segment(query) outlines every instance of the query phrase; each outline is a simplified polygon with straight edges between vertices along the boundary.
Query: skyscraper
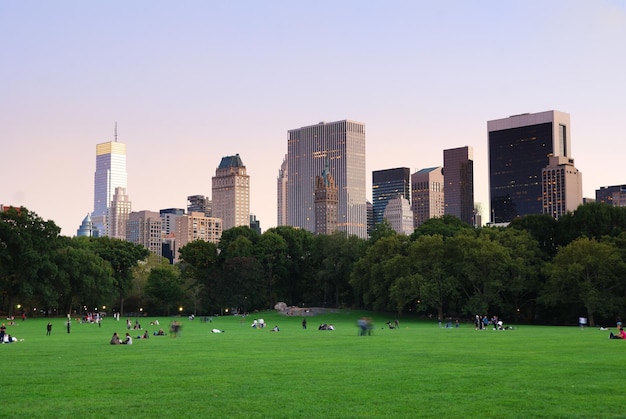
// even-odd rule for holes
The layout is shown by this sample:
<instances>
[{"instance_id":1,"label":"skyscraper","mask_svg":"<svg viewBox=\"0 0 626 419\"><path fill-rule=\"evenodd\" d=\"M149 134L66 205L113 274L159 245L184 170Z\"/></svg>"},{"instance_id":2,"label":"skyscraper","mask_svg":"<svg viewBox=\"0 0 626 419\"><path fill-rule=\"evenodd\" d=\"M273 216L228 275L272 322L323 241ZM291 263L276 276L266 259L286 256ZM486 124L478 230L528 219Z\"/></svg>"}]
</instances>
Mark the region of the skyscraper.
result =
<instances>
[{"instance_id":1,"label":"skyscraper","mask_svg":"<svg viewBox=\"0 0 626 419\"><path fill-rule=\"evenodd\" d=\"M410 202L411 198L410 173L410 168L403 167L390 169L374 171L372 173L372 191L374 222L376 224L383 222L383 215L388 201L400 195L404 196Z\"/></svg>"},{"instance_id":2,"label":"skyscraper","mask_svg":"<svg viewBox=\"0 0 626 419\"><path fill-rule=\"evenodd\" d=\"M193 195L187 197L187 212L200 212L204 213L208 217L212 217L212 202L209 198L202 195Z\"/></svg>"},{"instance_id":3,"label":"skyscraper","mask_svg":"<svg viewBox=\"0 0 626 419\"><path fill-rule=\"evenodd\" d=\"M331 234L337 230L338 206L338 190L334 178L330 172L328 166L328 158L327 163L321 175L316 177L315 198L315 234Z\"/></svg>"},{"instance_id":4,"label":"skyscraper","mask_svg":"<svg viewBox=\"0 0 626 419\"><path fill-rule=\"evenodd\" d=\"M239 154L232 156L223 157L216 171L216 175L212 179L212 212L214 217L222 219L222 227L224 231L237 226L249 226L250 220L250 180Z\"/></svg>"},{"instance_id":5,"label":"skyscraper","mask_svg":"<svg viewBox=\"0 0 626 419\"><path fill-rule=\"evenodd\" d=\"M126 240L132 243L145 246L151 252L162 257L162 221L159 213L152 211L147 211L134 212L130 213L126 231Z\"/></svg>"},{"instance_id":6,"label":"skyscraper","mask_svg":"<svg viewBox=\"0 0 626 419\"><path fill-rule=\"evenodd\" d=\"M384 211L383 218L387 220L393 230L400 234L409 235L414 232L413 221L413 214L408 200L401 195L398 195L388 200L388 201Z\"/></svg>"},{"instance_id":7,"label":"skyscraper","mask_svg":"<svg viewBox=\"0 0 626 419\"><path fill-rule=\"evenodd\" d=\"M117 141L117 133L116 140L96 145L96 167L94 185L94 208L91 217L94 227L98 229L100 235L109 235L107 216L116 187L127 188L126 155L126 145Z\"/></svg>"},{"instance_id":8,"label":"skyscraper","mask_svg":"<svg viewBox=\"0 0 626 419\"><path fill-rule=\"evenodd\" d=\"M365 159L365 124L348 120L327 123L325 122L288 131L288 144L287 163L289 172L287 178L287 224L315 232L315 178L324 168L326 156L330 159L329 167L334 176L338 189L338 230L363 238L367 238Z\"/></svg>"},{"instance_id":9,"label":"skyscraper","mask_svg":"<svg viewBox=\"0 0 626 419\"><path fill-rule=\"evenodd\" d=\"M606 203L610 205L619 206L626 206L626 185L614 185L616 186L601 187L595 191L595 198L596 202L602 203Z\"/></svg>"},{"instance_id":10,"label":"skyscraper","mask_svg":"<svg viewBox=\"0 0 626 419\"><path fill-rule=\"evenodd\" d=\"M547 111L538 113L517 115L502 119L488 121L489 164L491 223L506 223L519 216L543 213L542 186L542 170L548 165L550 156L559 156L570 157L570 114L554 111Z\"/></svg>"},{"instance_id":11,"label":"skyscraper","mask_svg":"<svg viewBox=\"0 0 626 419\"><path fill-rule=\"evenodd\" d=\"M442 166L425 168L411 175L411 192L412 196L411 207L414 218L413 228L417 228L422 224L429 219L441 217L444 215L444 207L445 203L444 178Z\"/></svg>"},{"instance_id":12,"label":"skyscraper","mask_svg":"<svg viewBox=\"0 0 626 419\"><path fill-rule=\"evenodd\" d=\"M542 170L542 182L543 212L550 215L556 219L569 212L573 212L577 207L583 203L582 190L582 173L579 172L574 165L574 160L570 158L562 156L554 156L550 157L548 166Z\"/></svg>"},{"instance_id":13,"label":"skyscraper","mask_svg":"<svg viewBox=\"0 0 626 419\"><path fill-rule=\"evenodd\" d=\"M445 184L444 189L444 194L445 206L444 213L455 216L470 225L474 225L474 202L473 167L473 148L466 146L457 148L444 150L444 164L443 171Z\"/></svg>"},{"instance_id":14,"label":"skyscraper","mask_svg":"<svg viewBox=\"0 0 626 419\"><path fill-rule=\"evenodd\" d=\"M127 222L129 218L129 214L131 213L131 203L126 193L126 189L121 187L116 187L110 206L108 213L108 236L124 240L126 239L126 232Z\"/></svg>"},{"instance_id":15,"label":"skyscraper","mask_svg":"<svg viewBox=\"0 0 626 419\"><path fill-rule=\"evenodd\" d=\"M287 220L287 192L288 170L287 157L286 155L281 165L277 179L277 226L283 226L288 225Z\"/></svg>"}]
</instances>

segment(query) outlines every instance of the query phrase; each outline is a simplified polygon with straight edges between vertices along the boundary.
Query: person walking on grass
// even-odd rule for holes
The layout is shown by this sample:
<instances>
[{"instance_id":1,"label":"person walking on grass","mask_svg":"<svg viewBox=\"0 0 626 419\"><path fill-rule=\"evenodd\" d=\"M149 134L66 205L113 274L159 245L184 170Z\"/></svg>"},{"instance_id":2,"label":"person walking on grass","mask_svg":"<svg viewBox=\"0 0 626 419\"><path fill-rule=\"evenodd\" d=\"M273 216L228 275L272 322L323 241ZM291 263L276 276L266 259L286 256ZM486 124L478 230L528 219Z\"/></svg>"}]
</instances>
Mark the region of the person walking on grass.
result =
<instances>
[{"instance_id":1,"label":"person walking on grass","mask_svg":"<svg viewBox=\"0 0 626 419\"><path fill-rule=\"evenodd\" d=\"M53 324L49 322L47 325L46 329L47 331L46 335L49 336L51 335L52 325Z\"/></svg>"}]
</instances>

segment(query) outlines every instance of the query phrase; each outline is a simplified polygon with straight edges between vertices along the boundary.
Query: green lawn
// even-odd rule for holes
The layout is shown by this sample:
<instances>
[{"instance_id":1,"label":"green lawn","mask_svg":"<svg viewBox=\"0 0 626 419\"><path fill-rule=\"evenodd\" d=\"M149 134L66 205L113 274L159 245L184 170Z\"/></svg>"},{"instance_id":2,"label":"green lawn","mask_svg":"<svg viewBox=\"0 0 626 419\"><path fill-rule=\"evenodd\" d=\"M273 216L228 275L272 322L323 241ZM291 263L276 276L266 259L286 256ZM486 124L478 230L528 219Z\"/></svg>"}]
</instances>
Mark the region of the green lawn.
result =
<instances>
[{"instance_id":1,"label":"green lawn","mask_svg":"<svg viewBox=\"0 0 626 419\"><path fill-rule=\"evenodd\" d=\"M456 329L439 328L436 323L401 319L400 330L389 330L384 323L394 318L375 314L373 336L357 336L356 319L363 313L346 311L308 318L308 330L302 330L301 317L287 317L270 312L255 315L266 319L267 329L251 329L252 315L242 323L238 317L215 317L211 323L183 318L180 338L152 336L157 327L148 325L151 319L139 319L152 335L148 340L135 340L133 345L108 345L113 330L124 336L126 324L106 317L101 326L73 323L70 335L66 332L63 319L53 319L52 336L46 336L47 319L20 320L7 331L23 341L0 345L1 366L0 417L59 418L158 417L189 418L210 417L257 418L430 417L451 418L626 417L624 401L626 341L608 340L608 332L591 328L522 326L510 331L477 331L469 324ZM335 324L336 331L317 331L317 326L322 322ZM158 318L165 330L172 319ZM212 327L227 331L222 334L210 334ZM269 332L274 323L281 327L278 333Z\"/></svg>"}]
</instances>

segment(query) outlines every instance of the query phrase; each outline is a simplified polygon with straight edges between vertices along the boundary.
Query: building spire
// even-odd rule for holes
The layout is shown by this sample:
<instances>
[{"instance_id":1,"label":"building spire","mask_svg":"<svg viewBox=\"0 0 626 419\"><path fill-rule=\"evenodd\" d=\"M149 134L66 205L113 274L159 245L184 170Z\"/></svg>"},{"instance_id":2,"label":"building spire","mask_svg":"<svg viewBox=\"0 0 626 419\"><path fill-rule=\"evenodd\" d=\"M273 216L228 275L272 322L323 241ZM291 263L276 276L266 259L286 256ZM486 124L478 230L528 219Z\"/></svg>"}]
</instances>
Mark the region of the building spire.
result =
<instances>
[{"instance_id":1,"label":"building spire","mask_svg":"<svg viewBox=\"0 0 626 419\"><path fill-rule=\"evenodd\" d=\"M115 122L114 138L115 142L117 142L117 136L118 138L117 131L117 122Z\"/></svg>"}]
</instances>

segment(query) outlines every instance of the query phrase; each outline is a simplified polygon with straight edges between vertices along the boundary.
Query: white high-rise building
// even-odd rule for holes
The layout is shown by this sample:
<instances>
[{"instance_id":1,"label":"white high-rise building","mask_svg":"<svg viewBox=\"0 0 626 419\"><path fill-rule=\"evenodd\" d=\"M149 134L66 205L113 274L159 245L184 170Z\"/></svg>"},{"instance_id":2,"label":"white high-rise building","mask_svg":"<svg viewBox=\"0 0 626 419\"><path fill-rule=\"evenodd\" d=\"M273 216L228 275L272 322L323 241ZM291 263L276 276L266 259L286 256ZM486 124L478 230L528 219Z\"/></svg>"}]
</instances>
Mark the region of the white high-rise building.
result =
<instances>
[{"instance_id":1,"label":"white high-rise building","mask_svg":"<svg viewBox=\"0 0 626 419\"><path fill-rule=\"evenodd\" d=\"M98 229L99 235L108 235L108 213L116 188L120 187L126 189L127 185L126 156L126 144L114 141L98 144L96 145L96 169L94 178L94 208L91 217L94 227Z\"/></svg>"},{"instance_id":2,"label":"white high-rise building","mask_svg":"<svg viewBox=\"0 0 626 419\"><path fill-rule=\"evenodd\" d=\"M131 204L125 188L117 187L113 196L108 213L108 229L107 236L124 240L126 239L126 227L131 211Z\"/></svg>"},{"instance_id":3,"label":"white high-rise building","mask_svg":"<svg viewBox=\"0 0 626 419\"><path fill-rule=\"evenodd\" d=\"M410 235L414 232L413 223L413 213L409 201L403 195L399 195L388 200L383 213L383 218L389 222L393 230L400 234Z\"/></svg>"},{"instance_id":4,"label":"white high-rise building","mask_svg":"<svg viewBox=\"0 0 626 419\"><path fill-rule=\"evenodd\" d=\"M287 225L302 228L315 233L315 178L324 170L326 158L329 158L329 169L335 179L338 190L338 211L337 230L363 238L367 238L366 183L365 160L365 127L363 123L347 120L328 123L325 122L288 131L287 176Z\"/></svg>"},{"instance_id":5,"label":"white high-rise building","mask_svg":"<svg viewBox=\"0 0 626 419\"><path fill-rule=\"evenodd\" d=\"M568 157L562 156L551 156L549 159L549 165L542 170L542 188L543 210L544 214L548 214L557 219L561 216L569 212L573 212L577 207L583 203L582 188L582 173L578 171L574 165L574 160Z\"/></svg>"}]
</instances>

